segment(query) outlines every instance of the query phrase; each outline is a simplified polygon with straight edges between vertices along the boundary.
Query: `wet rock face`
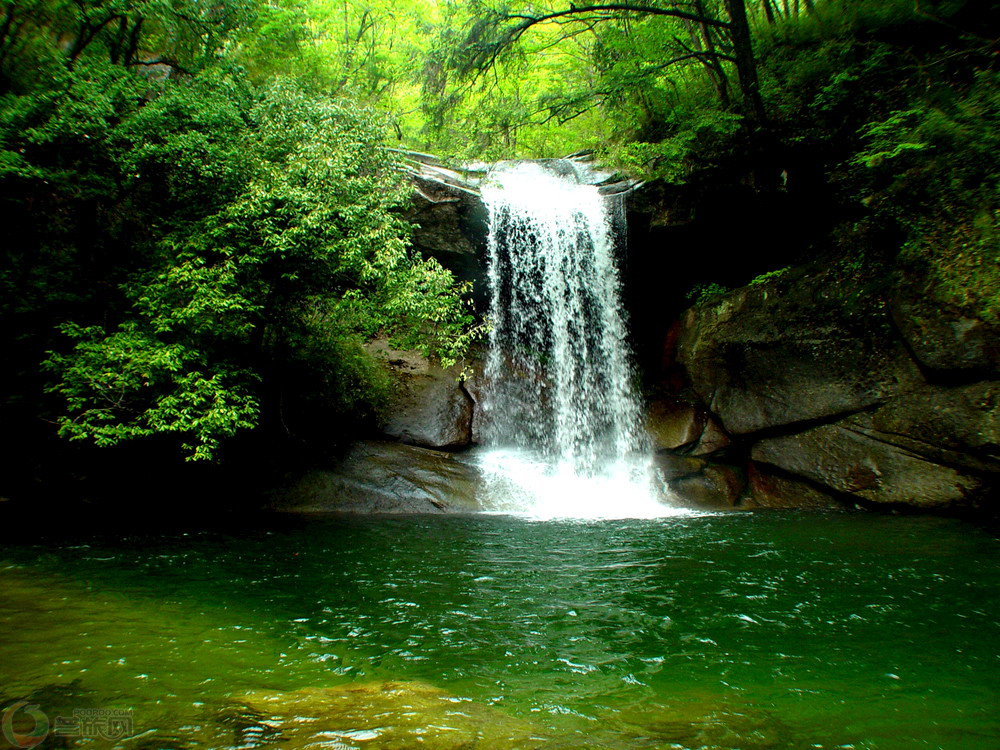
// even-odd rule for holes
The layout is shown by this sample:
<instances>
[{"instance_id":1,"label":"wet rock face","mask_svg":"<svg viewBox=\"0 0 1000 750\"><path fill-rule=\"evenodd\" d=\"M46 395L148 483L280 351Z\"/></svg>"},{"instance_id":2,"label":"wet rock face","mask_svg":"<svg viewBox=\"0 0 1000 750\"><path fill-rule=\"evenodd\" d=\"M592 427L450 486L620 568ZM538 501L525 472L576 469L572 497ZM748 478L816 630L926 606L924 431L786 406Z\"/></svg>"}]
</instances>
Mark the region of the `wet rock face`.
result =
<instances>
[{"instance_id":1,"label":"wet rock face","mask_svg":"<svg viewBox=\"0 0 1000 750\"><path fill-rule=\"evenodd\" d=\"M385 436L407 443L433 448L453 449L468 446L472 441L473 401L462 385L462 368L459 364L445 370L417 352L392 349L386 342L379 340L367 346L371 354L385 363L394 381L392 393L379 426Z\"/></svg>"},{"instance_id":2,"label":"wet rock face","mask_svg":"<svg viewBox=\"0 0 1000 750\"><path fill-rule=\"evenodd\" d=\"M662 396L650 403L646 413L646 430L655 451L663 454L693 456L708 456L718 453L731 445L732 441L715 419L703 406L668 396Z\"/></svg>"},{"instance_id":3,"label":"wet rock face","mask_svg":"<svg viewBox=\"0 0 1000 750\"><path fill-rule=\"evenodd\" d=\"M937 373L967 378L1000 376L1000 330L970 313L938 304L929 296L928 291L931 282L919 272L911 269L898 272L890 299L890 307L894 320L908 347L922 367Z\"/></svg>"},{"instance_id":4,"label":"wet rock face","mask_svg":"<svg viewBox=\"0 0 1000 750\"><path fill-rule=\"evenodd\" d=\"M693 445L703 433L708 418L705 410L693 404L668 397L659 399L650 404L646 414L646 428L656 450L678 450Z\"/></svg>"},{"instance_id":5,"label":"wet rock face","mask_svg":"<svg viewBox=\"0 0 1000 750\"><path fill-rule=\"evenodd\" d=\"M976 507L986 497L1000 471L1000 382L985 382L953 388L927 386L892 400L880 408L793 435L760 441L753 449L754 458L794 472L842 492L875 503L885 503L932 508Z\"/></svg>"},{"instance_id":6,"label":"wet rock face","mask_svg":"<svg viewBox=\"0 0 1000 750\"><path fill-rule=\"evenodd\" d=\"M821 511L844 511L846 506L831 493L823 490L816 485L807 483L787 475L779 474L762 465L751 462L748 471L748 490L739 507L745 509L805 509Z\"/></svg>"},{"instance_id":7,"label":"wet rock face","mask_svg":"<svg viewBox=\"0 0 1000 750\"><path fill-rule=\"evenodd\" d=\"M376 513L437 513L474 511L479 509L477 494L481 478L477 467L462 456L396 443L373 441L359 441L343 456L331 461L327 468L313 469L286 487L272 501L271 508L282 511L306 513L341 512L369 514Z\"/></svg>"},{"instance_id":8,"label":"wet rock face","mask_svg":"<svg viewBox=\"0 0 1000 750\"><path fill-rule=\"evenodd\" d=\"M482 287L485 276L484 263L488 216L481 197L467 189L422 177L412 176L413 189L411 205L403 216L413 225L411 241L414 248L425 256L435 258L459 280L471 282L478 288Z\"/></svg>"},{"instance_id":9,"label":"wet rock face","mask_svg":"<svg viewBox=\"0 0 1000 750\"><path fill-rule=\"evenodd\" d=\"M867 433L861 423L868 420L852 418L833 425L827 425L785 437L764 440L754 446L752 455L755 461L771 464L819 483L839 492L878 504L909 505L929 509L954 507L973 502L983 489L982 481L953 467L939 464L880 439L878 433Z\"/></svg>"},{"instance_id":10,"label":"wet rock face","mask_svg":"<svg viewBox=\"0 0 1000 750\"><path fill-rule=\"evenodd\" d=\"M934 320L922 301L903 302L897 287L894 306L876 299L859 308L853 306L866 292L848 279L833 279L819 268L810 275L802 270L729 293L717 301L687 311L681 319L666 359L689 389L702 399L708 425L717 418L720 432L733 440L726 454L750 456L748 486L739 507L820 507L843 502L944 511L990 509L1000 486L1000 380L980 379L993 365L987 327L962 325L944 315ZM934 378L947 370L949 377Z\"/></svg>"},{"instance_id":11,"label":"wet rock face","mask_svg":"<svg viewBox=\"0 0 1000 750\"><path fill-rule=\"evenodd\" d=\"M797 276L774 283L745 287L727 295L717 302L689 309L682 318L675 356L698 395L731 435L748 434L787 425L853 412L876 404L921 382L919 370L908 356L903 345L872 326L873 321L858 319L828 298L825 279ZM885 319L879 322L885 327L890 323Z\"/></svg>"},{"instance_id":12,"label":"wet rock face","mask_svg":"<svg viewBox=\"0 0 1000 750\"><path fill-rule=\"evenodd\" d=\"M654 472L659 481L663 494L672 504L699 509L714 510L727 510L738 506L746 489L745 473L740 467L712 462L701 457L673 455L669 453L659 453L654 460Z\"/></svg>"}]
</instances>

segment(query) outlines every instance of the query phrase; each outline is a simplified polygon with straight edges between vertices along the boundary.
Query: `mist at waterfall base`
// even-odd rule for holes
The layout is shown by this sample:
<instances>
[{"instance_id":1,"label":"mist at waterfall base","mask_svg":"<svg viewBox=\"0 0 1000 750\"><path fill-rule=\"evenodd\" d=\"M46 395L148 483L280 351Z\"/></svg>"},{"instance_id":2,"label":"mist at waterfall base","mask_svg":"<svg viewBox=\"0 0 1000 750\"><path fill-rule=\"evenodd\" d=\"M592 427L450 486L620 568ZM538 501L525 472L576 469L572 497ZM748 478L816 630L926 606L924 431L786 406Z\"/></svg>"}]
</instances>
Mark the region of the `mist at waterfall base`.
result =
<instances>
[{"instance_id":1,"label":"mist at waterfall base","mask_svg":"<svg viewBox=\"0 0 1000 750\"><path fill-rule=\"evenodd\" d=\"M569 161L499 165L484 184L481 191L489 213L488 266L490 332L478 429L486 446L480 455L486 510L519 513L542 518L648 518L683 513L661 501L665 491L657 488L641 419L619 291L619 274L616 262L616 218L623 219L623 197L602 197L599 188L584 181L586 168Z\"/></svg>"}]
</instances>

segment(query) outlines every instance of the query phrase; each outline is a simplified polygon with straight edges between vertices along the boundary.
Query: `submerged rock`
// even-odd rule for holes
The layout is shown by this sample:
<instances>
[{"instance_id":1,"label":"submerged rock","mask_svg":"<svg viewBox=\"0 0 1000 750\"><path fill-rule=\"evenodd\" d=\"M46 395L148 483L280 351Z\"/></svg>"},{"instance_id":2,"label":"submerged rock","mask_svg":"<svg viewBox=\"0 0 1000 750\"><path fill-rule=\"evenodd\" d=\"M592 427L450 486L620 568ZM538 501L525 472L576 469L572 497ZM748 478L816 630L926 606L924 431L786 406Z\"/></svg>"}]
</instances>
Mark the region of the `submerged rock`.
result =
<instances>
[{"instance_id":1,"label":"submerged rock","mask_svg":"<svg viewBox=\"0 0 1000 750\"><path fill-rule=\"evenodd\" d=\"M806 747L810 744L772 711L727 696L679 693L672 701L642 701L630 711L623 712L620 717L622 735L633 739L628 747L673 748L711 748L715 750L756 750Z\"/></svg>"},{"instance_id":2,"label":"submerged rock","mask_svg":"<svg viewBox=\"0 0 1000 750\"><path fill-rule=\"evenodd\" d=\"M326 469L313 469L277 494L271 504L274 509L295 512L411 513L436 513L474 511L479 509L477 494L480 481L479 470L462 456L403 444L377 441L359 441L346 454Z\"/></svg>"},{"instance_id":3,"label":"submerged rock","mask_svg":"<svg viewBox=\"0 0 1000 750\"><path fill-rule=\"evenodd\" d=\"M475 747L503 749L540 747L547 742L535 735L531 725L494 709L448 693L425 683L413 681L386 681L321 688L307 688L286 692L251 692L239 700L245 719L239 733L257 738L265 734L269 747L289 749L332 748L340 750L369 747L389 750L418 747L454 750Z\"/></svg>"}]
</instances>

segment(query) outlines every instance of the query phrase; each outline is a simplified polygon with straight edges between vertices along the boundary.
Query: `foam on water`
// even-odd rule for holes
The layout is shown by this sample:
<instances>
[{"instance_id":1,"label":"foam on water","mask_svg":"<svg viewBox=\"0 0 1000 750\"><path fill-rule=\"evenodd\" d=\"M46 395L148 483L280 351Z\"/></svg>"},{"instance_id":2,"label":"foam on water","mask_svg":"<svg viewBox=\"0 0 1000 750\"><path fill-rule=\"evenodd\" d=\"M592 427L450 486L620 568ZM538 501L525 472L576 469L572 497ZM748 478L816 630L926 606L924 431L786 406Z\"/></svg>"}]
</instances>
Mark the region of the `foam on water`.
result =
<instances>
[{"instance_id":1,"label":"foam on water","mask_svg":"<svg viewBox=\"0 0 1000 750\"><path fill-rule=\"evenodd\" d=\"M494 448L483 452L479 459L488 506L493 512L524 516L536 520L571 519L583 520L636 518L643 519L685 515L696 515L694 511L670 506L656 498L665 496L665 490L658 489L648 459L618 460L608 463L601 473L582 475L568 463L554 462L537 452L513 448Z\"/></svg>"}]
</instances>

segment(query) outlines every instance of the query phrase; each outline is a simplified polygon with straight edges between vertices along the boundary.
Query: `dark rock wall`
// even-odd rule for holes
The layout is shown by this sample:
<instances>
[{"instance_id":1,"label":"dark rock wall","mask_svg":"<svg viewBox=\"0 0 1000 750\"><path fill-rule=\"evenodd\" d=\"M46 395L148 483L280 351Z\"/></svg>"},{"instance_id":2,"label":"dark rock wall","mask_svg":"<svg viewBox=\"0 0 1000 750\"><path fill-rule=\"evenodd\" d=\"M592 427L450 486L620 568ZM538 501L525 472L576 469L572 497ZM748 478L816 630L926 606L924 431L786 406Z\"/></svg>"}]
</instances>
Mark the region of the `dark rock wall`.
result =
<instances>
[{"instance_id":1,"label":"dark rock wall","mask_svg":"<svg viewBox=\"0 0 1000 750\"><path fill-rule=\"evenodd\" d=\"M488 215L481 198L472 191L413 175L411 179L414 187L411 206L404 216L413 226L411 241L414 248L426 256L435 258L459 280L472 283L474 299L477 309L485 310L486 304L485 264L488 229Z\"/></svg>"},{"instance_id":2,"label":"dark rock wall","mask_svg":"<svg viewBox=\"0 0 1000 750\"><path fill-rule=\"evenodd\" d=\"M473 401L463 384L464 365L457 365L444 369L417 352L394 350L385 340L377 340L368 346L369 353L383 362L393 381L392 397L379 421L379 428L385 436L404 443L438 449L455 450L468 447L472 441Z\"/></svg>"},{"instance_id":3,"label":"dark rock wall","mask_svg":"<svg viewBox=\"0 0 1000 750\"><path fill-rule=\"evenodd\" d=\"M803 177L762 191L732 175L724 181L693 187L646 185L629 197L627 254L623 259L624 302L629 312L638 366L647 373L658 371L663 339L675 319L692 303L686 297L695 285L716 282L728 287L744 285L760 273L802 262L805 249L831 229L839 207L821 186L802 187Z\"/></svg>"},{"instance_id":4,"label":"dark rock wall","mask_svg":"<svg viewBox=\"0 0 1000 750\"><path fill-rule=\"evenodd\" d=\"M695 411L704 410L732 440L719 458L732 463L734 455L747 465L808 486L809 491L779 487L780 482L751 481L742 496L751 505L795 505L794 498L782 497L787 490L809 506L816 491L860 505L950 511L995 511L994 500L1000 481L1000 388L991 359L1000 340L982 321L966 319L958 311L932 308L899 273L883 295L869 294L862 281L818 263L730 293L684 312L664 348L664 380L674 387L680 382ZM922 310L921 322L916 322L901 310ZM671 448L691 453L692 447ZM955 331L975 332L964 337Z\"/></svg>"}]
</instances>

